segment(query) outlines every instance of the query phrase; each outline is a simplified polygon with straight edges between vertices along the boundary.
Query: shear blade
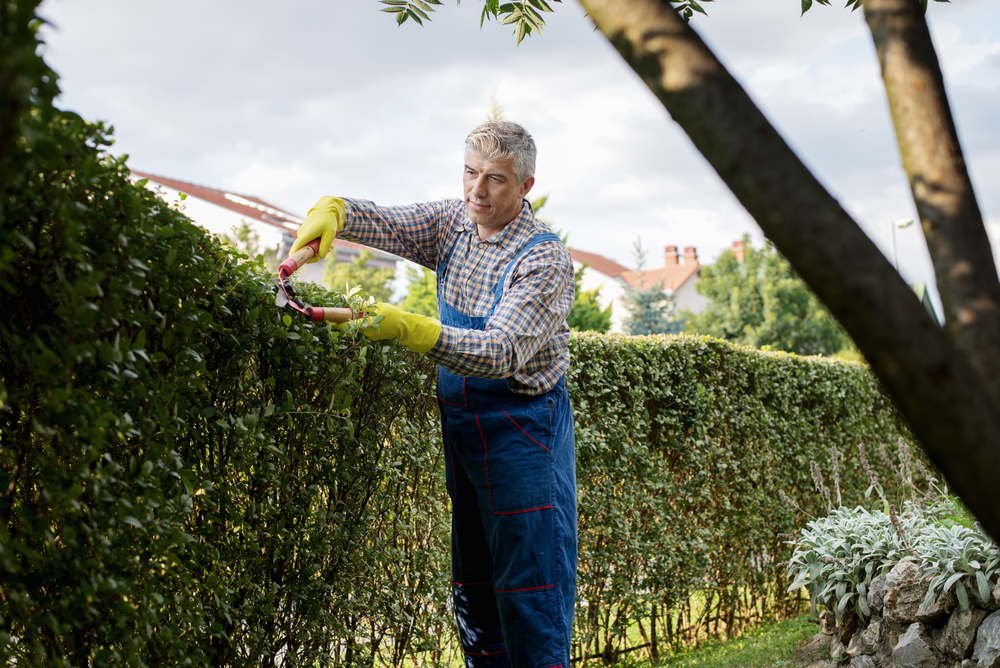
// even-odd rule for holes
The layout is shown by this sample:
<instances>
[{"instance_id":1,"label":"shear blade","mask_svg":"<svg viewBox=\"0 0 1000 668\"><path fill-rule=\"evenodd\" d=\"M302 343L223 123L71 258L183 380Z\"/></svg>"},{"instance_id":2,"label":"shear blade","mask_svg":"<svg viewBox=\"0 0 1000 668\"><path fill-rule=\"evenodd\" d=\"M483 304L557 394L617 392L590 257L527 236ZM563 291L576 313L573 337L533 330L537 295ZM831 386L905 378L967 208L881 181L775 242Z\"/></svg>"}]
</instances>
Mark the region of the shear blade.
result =
<instances>
[{"instance_id":1,"label":"shear blade","mask_svg":"<svg viewBox=\"0 0 1000 668\"><path fill-rule=\"evenodd\" d=\"M276 283L275 287L276 291L275 304L277 307L282 308L288 304L288 298L283 289L280 283Z\"/></svg>"}]
</instances>

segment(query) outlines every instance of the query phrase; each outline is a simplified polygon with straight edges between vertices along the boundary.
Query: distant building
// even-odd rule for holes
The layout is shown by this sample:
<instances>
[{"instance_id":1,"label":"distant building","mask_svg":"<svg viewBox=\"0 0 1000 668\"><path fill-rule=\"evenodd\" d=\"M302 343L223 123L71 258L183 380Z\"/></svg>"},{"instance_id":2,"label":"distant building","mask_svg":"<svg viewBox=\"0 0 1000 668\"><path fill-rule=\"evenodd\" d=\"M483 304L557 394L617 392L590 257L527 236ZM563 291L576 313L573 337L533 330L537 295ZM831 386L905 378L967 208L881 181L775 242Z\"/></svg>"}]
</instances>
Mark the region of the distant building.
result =
<instances>
[{"instance_id":1,"label":"distant building","mask_svg":"<svg viewBox=\"0 0 1000 668\"><path fill-rule=\"evenodd\" d=\"M685 247L683 256L679 256L677 246L666 246L664 253L665 266L661 269L646 269L643 273L643 287L648 287L662 281L663 292L673 298L678 309L686 309L699 314L707 305L707 299L696 292L695 285L702 272L695 247ZM630 270L623 278L630 286L638 287L638 273Z\"/></svg>"},{"instance_id":2,"label":"distant building","mask_svg":"<svg viewBox=\"0 0 1000 668\"><path fill-rule=\"evenodd\" d=\"M598 304L602 310L610 305L612 308L610 332L623 333L622 320L628 315L620 301L622 293L627 283L622 276L630 271L625 267L600 255L574 249L570 249L575 272L586 265L581 278L581 291L588 291L600 288L597 299Z\"/></svg>"},{"instance_id":3,"label":"distant building","mask_svg":"<svg viewBox=\"0 0 1000 668\"><path fill-rule=\"evenodd\" d=\"M280 258L287 255L303 219L253 196L241 195L173 179L131 170L132 182L147 178L147 187L158 194L171 205L178 203L192 221L214 234L231 236L244 223L258 235L262 249L277 250ZM337 262L350 262L365 249L371 250L374 256L371 265L395 270L399 257L348 241L338 239L334 241ZM324 262L316 262L299 269L299 275L304 280L322 284ZM186 193L186 199L179 201L180 192Z\"/></svg>"},{"instance_id":4,"label":"distant building","mask_svg":"<svg viewBox=\"0 0 1000 668\"><path fill-rule=\"evenodd\" d=\"M571 248L575 270L587 264L582 277L581 289L587 291L600 287L598 302L601 308L612 307L611 332L623 332L622 324L628 315L622 300L626 287L638 287L638 276L636 272L600 255ZM665 264L663 268L646 269L643 273L643 287L649 287L662 280L664 293L673 298L678 308L688 309L695 313L701 312L707 305L707 300L695 291L694 286L700 273L700 268L695 247L685 247L683 257L679 257L676 246L666 246L664 256Z\"/></svg>"}]
</instances>

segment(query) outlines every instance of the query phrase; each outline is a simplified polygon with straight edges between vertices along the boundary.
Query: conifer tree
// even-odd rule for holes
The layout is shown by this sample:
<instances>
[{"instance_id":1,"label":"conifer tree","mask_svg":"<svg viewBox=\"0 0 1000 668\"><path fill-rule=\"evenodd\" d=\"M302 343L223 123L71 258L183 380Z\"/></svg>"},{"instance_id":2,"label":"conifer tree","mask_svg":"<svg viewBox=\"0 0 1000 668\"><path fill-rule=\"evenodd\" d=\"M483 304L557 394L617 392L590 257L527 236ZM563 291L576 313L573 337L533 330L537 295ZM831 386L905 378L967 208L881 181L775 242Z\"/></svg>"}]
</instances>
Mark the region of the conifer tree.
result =
<instances>
[{"instance_id":1,"label":"conifer tree","mask_svg":"<svg viewBox=\"0 0 1000 668\"><path fill-rule=\"evenodd\" d=\"M682 329L682 322L676 316L676 306L672 297L664 292L663 280L656 281L646 286L644 273L645 253L641 245L641 240L637 239L634 245L634 255L636 262L636 284L626 286L622 300L628 314L622 326L626 332L633 335L676 334Z\"/></svg>"}]
</instances>

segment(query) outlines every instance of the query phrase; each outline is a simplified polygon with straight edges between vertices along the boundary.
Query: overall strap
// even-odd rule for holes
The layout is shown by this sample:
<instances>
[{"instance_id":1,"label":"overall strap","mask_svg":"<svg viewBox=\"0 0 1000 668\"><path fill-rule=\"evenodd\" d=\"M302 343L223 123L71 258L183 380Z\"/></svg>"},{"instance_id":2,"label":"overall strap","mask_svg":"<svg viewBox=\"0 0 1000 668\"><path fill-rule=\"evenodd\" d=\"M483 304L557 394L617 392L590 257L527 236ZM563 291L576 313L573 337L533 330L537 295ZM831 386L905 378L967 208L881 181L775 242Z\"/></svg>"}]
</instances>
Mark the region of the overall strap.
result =
<instances>
[{"instance_id":1,"label":"overall strap","mask_svg":"<svg viewBox=\"0 0 1000 668\"><path fill-rule=\"evenodd\" d=\"M487 317L491 316L502 297L507 279L514 265L530 250L538 244L550 241L563 242L557 234L549 232L544 232L536 235L527 242L507 266L500 278L492 289L494 296L492 304Z\"/></svg>"},{"instance_id":2,"label":"overall strap","mask_svg":"<svg viewBox=\"0 0 1000 668\"><path fill-rule=\"evenodd\" d=\"M445 259L436 266L436 281L437 291L439 292L443 283L444 274L451 258L456 248L459 244L461 240L461 233L454 235L454 242L445 256Z\"/></svg>"}]
</instances>

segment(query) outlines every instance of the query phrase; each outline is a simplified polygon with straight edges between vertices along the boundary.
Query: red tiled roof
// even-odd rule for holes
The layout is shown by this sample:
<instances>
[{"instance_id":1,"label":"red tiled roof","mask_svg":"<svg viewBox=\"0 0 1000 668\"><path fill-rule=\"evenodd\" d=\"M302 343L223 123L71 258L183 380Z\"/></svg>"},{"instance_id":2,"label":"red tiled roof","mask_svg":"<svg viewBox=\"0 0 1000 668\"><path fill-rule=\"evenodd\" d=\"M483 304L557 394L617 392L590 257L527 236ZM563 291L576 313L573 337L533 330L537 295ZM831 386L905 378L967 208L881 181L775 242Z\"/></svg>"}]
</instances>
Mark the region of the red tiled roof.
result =
<instances>
[{"instance_id":1,"label":"red tiled roof","mask_svg":"<svg viewBox=\"0 0 1000 668\"><path fill-rule=\"evenodd\" d=\"M131 173L135 178L144 178L167 187L227 209L246 217L254 219L294 235L304 220L261 199L253 196L239 195L216 189L138 171L133 169ZM336 239L334 245L342 248L360 251L366 249L371 250L378 256L396 259L396 256L346 240Z\"/></svg>"},{"instance_id":2,"label":"red tiled roof","mask_svg":"<svg viewBox=\"0 0 1000 668\"><path fill-rule=\"evenodd\" d=\"M255 197L244 196L161 176L130 170L133 176L146 179L238 213L243 216L257 220L286 231L294 232L303 221L289 212L284 211Z\"/></svg>"},{"instance_id":3,"label":"red tiled roof","mask_svg":"<svg viewBox=\"0 0 1000 668\"><path fill-rule=\"evenodd\" d=\"M600 255L570 248L570 252L573 260L582 264L586 264L596 271L611 277L616 277L629 272L628 268L621 265Z\"/></svg>"},{"instance_id":4,"label":"red tiled roof","mask_svg":"<svg viewBox=\"0 0 1000 668\"><path fill-rule=\"evenodd\" d=\"M643 287L648 287L661 280L663 281L663 289L676 291L694 275L699 271L700 267L698 261L668 266L658 269L644 270L643 275ZM621 276L630 286L637 287L638 279L637 272L629 271Z\"/></svg>"}]
</instances>

